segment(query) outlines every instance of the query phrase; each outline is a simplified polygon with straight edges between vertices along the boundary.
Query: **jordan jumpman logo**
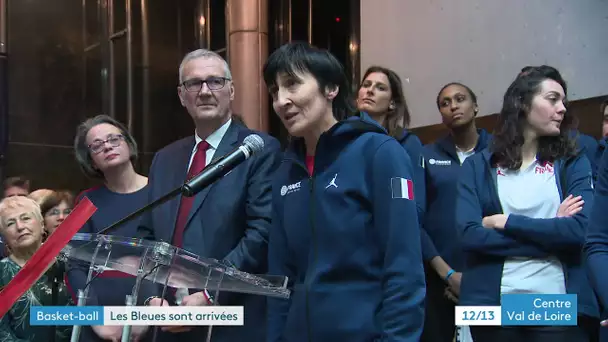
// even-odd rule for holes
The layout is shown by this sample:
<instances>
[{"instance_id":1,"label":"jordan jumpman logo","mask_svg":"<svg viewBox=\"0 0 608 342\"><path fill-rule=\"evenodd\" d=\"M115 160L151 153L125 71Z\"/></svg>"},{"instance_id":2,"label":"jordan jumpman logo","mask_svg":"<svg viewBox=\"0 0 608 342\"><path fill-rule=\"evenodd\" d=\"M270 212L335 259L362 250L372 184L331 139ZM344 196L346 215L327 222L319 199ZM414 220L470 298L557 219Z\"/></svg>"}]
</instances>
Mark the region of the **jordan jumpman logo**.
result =
<instances>
[{"instance_id":1,"label":"jordan jumpman logo","mask_svg":"<svg viewBox=\"0 0 608 342\"><path fill-rule=\"evenodd\" d=\"M334 188L338 188L337 184L335 182L338 175L337 172L334 177L331 181L326 187L326 189L330 187L331 186L336 187Z\"/></svg>"}]
</instances>

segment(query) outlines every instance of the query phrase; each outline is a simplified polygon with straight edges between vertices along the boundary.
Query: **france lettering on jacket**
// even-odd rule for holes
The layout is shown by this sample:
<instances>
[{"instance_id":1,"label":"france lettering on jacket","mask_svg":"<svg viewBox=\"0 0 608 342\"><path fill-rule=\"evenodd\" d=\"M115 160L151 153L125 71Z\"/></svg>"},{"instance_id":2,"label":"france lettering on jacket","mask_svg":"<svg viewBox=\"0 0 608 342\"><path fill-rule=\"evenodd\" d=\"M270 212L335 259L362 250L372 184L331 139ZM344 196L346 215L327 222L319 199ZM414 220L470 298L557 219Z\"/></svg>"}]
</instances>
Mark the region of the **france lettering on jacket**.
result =
<instances>
[{"instance_id":1,"label":"france lettering on jacket","mask_svg":"<svg viewBox=\"0 0 608 342\"><path fill-rule=\"evenodd\" d=\"M391 181L392 199L403 199L414 200L414 186L412 180L399 177L391 177Z\"/></svg>"}]
</instances>

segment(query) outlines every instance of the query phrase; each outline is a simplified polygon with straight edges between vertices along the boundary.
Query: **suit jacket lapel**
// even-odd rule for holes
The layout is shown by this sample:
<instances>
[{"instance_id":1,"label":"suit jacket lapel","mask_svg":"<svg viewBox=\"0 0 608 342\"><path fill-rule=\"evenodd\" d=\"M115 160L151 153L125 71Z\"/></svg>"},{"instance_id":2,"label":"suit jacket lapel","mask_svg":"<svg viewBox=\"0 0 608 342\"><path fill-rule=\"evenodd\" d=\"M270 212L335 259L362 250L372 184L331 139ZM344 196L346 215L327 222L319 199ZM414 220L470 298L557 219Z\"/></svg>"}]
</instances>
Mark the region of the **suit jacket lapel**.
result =
<instances>
[{"instance_id":1,"label":"suit jacket lapel","mask_svg":"<svg viewBox=\"0 0 608 342\"><path fill-rule=\"evenodd\" d=\"M192 136L176 154L175 159L175 165L168 165L167 167L173 170L171 177L171 190L183 184L186 180L190 160L195 143L194 135ZM182 196L177 196L169 201L170 211L169 221L171 225L171 231L170 240L173 236L178 212Z\"/></svg>"},{"instance_id":2,"label":"suit jacket lapel","mask_svg":"<svg viewBox=\"0 0 608 342\"><path fill-rule=\"evenodd\" d=\"M217 148L210 164L214 162L218 159L231 152L236 146L238 142L238 138L239 128L237 123L233 120ZM200 208L207 196L210 190L213 188L214 184L213 184L205 188L195 195L194 201L191 209L189 215L186 225L186 229L195 214Z\"/></svg>"}]
</instances>

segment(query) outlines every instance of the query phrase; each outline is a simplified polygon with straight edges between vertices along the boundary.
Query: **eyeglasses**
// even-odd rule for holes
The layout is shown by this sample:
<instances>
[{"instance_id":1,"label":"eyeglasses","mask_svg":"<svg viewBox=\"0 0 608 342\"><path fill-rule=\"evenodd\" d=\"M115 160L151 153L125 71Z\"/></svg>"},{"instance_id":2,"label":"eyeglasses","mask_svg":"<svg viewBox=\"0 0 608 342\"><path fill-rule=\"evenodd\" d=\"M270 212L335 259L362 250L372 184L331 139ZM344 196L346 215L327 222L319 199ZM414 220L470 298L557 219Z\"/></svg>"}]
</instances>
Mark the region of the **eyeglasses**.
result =
<instances>
[{"instance_id":1,"label":"eyeglasses","mask_svg":"<svg viewBox=\"0 0 608 342\"><path fill-rule=\"evenodd\" d=\"M45 216L59 216L63 213L64 216L68 216L72 211L72 209L67 209L61 210L57 209L53 209L49 211L48 211Z\"/></svg>"},{"instance_id":2,"label":"eyeglasses","mask_svg":"<svg viewBox=\"0 0 608 342\"><path fill-rule=\"evenodd\" d=\"M190 92L200 92L203 86L203 84L207 84L208 90L217 90L221 89L225 86L226 82L230 80L229 78L221 77L211 77L204 80L194 79L188 80L182 83L186 90Z\"/></svg>"},{"instance_id":3,"label":"eyeglasses","mask_svg":"<svg viewBox=\"0 0 608 342\"><path fill-rule=\"evenodd\" d=\"M125 140L125 136L119 134L117 135L113 135L109 136L106 140L100 140L96 141L89 145L88 146L88 147L92 153L97 154L101 152L104 148L105 144L108 143L113 147L117 147L120 145L121 141Z\"/></svg>"}]
</instances>

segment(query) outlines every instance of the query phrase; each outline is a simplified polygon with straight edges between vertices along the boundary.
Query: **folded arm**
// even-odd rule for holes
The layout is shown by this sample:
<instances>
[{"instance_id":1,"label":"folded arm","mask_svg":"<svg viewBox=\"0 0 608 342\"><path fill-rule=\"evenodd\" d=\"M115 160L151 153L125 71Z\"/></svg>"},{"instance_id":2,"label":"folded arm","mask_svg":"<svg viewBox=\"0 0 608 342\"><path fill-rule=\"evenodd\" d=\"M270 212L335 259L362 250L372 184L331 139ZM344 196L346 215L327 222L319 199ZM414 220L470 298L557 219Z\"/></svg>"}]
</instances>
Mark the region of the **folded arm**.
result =
<instances>
[{"instance_id":1,"label":"folded arm","mask_svg":"<svg viewBox=\"0 0 608 342\"><path fill-rule=\"evenodd\" d=\"M593 199L592 178L592 173L590 163L585 155L580 155L566 170L567 189L562 189L563 197L567 197L568 195L581 196L585 203L584 204L581 211L570 217L559 217L543 219L526 217L522 215L509 215L504 232L509 235L518 238L528 239L543 246L543 248L552 251L561 251L565 250L572 251L581 249L584 243L585 237L585 231Z\"/></svg>"},{"instance_id":2,"label":"folded arm","mask_svg":"<svg viewBox=\"0 0 608 342\"><path fill-rule=\"evenodd\" d=\"M539 245L529 241L519 240L494 229L484 228L482 224L484 213L480 202L476 185L476 177L485 177L485 175L476 174L474 166L473 159L469 158L463 163L457 186L458 194L456 204L456 224L461 233L461 241L463 248L467 251L502 257L516 257L514 256L540 258L548 256L550 254ZM491 183L487 186L493 186Z\"/></svg>"}]
</instances>

